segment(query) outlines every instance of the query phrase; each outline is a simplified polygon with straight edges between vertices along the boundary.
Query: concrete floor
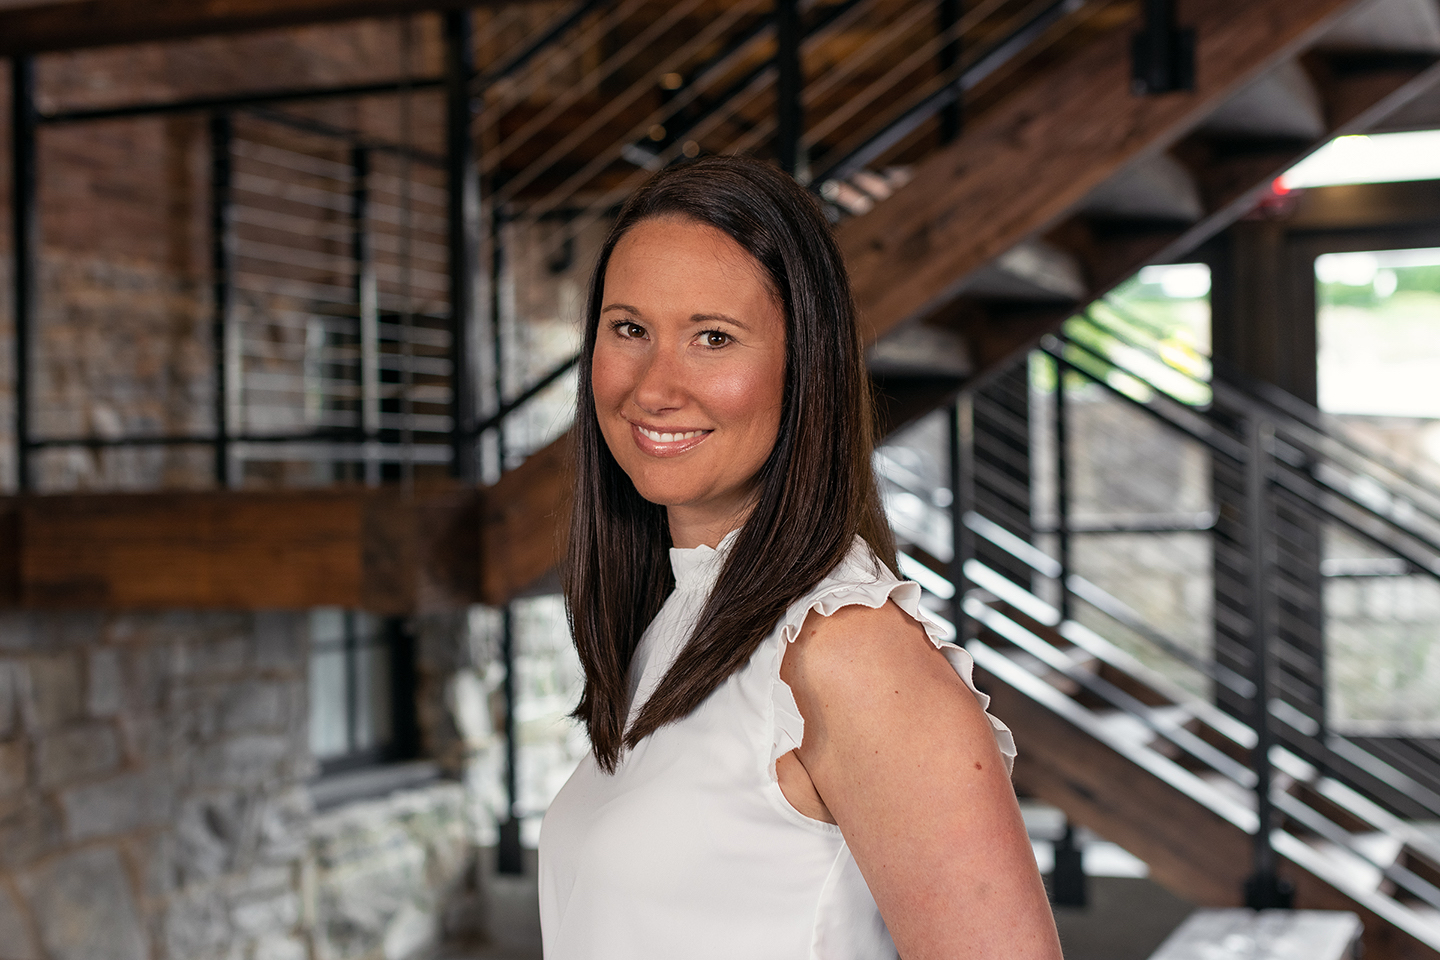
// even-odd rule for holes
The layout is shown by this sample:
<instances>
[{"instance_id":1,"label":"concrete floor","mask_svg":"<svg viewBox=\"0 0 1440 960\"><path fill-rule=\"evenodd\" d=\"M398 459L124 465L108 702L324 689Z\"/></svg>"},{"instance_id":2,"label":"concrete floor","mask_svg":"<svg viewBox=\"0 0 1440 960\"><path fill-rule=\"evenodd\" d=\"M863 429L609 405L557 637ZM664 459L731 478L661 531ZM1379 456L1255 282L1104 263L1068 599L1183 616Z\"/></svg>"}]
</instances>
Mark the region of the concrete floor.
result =
<instances>
[{"instance_id":1,"label":"concrete floor","mask_svg":"<svg viewBox=\"0 0 1440 960\"><path fill-rule=\"evenodd\" d=\"M1057 907L1056 920L1066 960L1146 960L1166 937L1194 909L1194 905L1177 898L1149 880L1141 877L1089 876L1087 907ZM542 960L534 853L528 850L527 872L523 877L503 876L490 872L487 891L487 916L491 939L486 945L448 946L435 960Z\"/></svg>"},{"instance_id":2,"label":"concrete floor","mask_svg":"<svg viewBox=\"0 0 1440 960\"><path fill-rule=\"evenodd\" d=\"M525 872L523 876L504 876L494 871L494 849L483 852L490 867L485 880L486 900L486 928L490 933L489 942L482 944L449 945L440 951L435 960L542 960L538 899L536 854L534 850L526 850Z\"/></svg>"}]
</instances>

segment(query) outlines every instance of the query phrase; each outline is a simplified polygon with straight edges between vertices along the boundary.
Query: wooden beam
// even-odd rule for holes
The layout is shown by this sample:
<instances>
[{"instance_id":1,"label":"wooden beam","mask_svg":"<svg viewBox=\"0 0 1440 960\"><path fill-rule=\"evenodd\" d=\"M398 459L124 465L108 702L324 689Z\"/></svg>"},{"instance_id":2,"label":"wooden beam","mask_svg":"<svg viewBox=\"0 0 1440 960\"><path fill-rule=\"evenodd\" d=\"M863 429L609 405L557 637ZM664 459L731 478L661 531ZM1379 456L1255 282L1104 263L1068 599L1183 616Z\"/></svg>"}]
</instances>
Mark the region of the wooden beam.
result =
<instances>
[{"instance_id":1,"label":"wooden beam","mask_svg":"<svg viewBox=\"0 0 1440 960\"><path fill-rule=\"evenodd\" d=\"M912 182L864 216L842 222L836 233L851 273L867 344L903 323L927 319L966 331L980 375L1024 352L1070 313L1065 308L1019 308L1001 313L955 296L964 279L1020 242L1059 227L1090 191L1137 159L1171 147L1227 99L1278 62L1301 53L1356 0L1217 0L1182 8L1182 22L1198 30L1197 92L1143 98L1131 95L1128 70L1131 23L1121 22L1070 58L1055 63L974 122L960 140L922 161ZM486 512L483 595L494 604L532 585L552 569L560 536L554 525L568 491L556 481L564 453L558 440L493 490L491 504L514 497L513 506ZM1246 168L1252 179L1215 187L1217 209L1197 229L1114 239L1088 258L1098 294L1183 236L1196 242L1242 214L1242 200L1273 174L1273 155L1267 163ZM1415 75L1382 85L1388 110L1420 87ZM915 404L897 396L885 413L892 422L912 419ZM1346 119L1369 119L1351 106Z\"/></svg>"},{"instance_id":2,"label":"wooden beam","mask_svg":"<svg viewBox=\"0 0 1440 960\"><path fill-rule=\"evenodd\" d=\"M499 606L527 589L558 566L568 527L572 450L569 432L529 458L518 468L504 475L498 483L486 490L480 534L481 570L478 589L484 602Z\"/></svg>"},{"instance_id":3,"label":"wooden beam","mask_svg":"<svg viewBox=\"0 0 1440 960\"><path fill-rule=\"evenodd\" d=\"M178 39L208 35L374 17L398 16L412 13L478 6L477 0L67 0L55 3L0 10L0 56L26 55L101 46Z\"/></svg>"},{"instance_id":4,"label":"wooden beam","mask_svg":"<svg viewBox=\"0 0 1440 960\"><path fill-rule=\"evenodd\" d=\"M1185 255L1251 210L1273 180L1314 148L1334 135L1361 131L1433 85L1440 76L1435 57L1406 55L1367 71L1353 69L1337 77L1319 55L1308 58L1314 69L1327 77L1323 87L1333 128L1314 143L1292 141L1258 142L1216 140L1199 133L1182 139L1172 151L1193 171L1205 201L1206 215L1197 223L1183 227L1164 223L1095 223L1082 216L1070 216L1045 234L1047 241L1077 257L1085 268L1089 300L1096 300L1148 262L1166 262ZM1041 338L1065 320L1072 311L1031 308L996 317L994 308L969 303L963 296L934 310L925 320L962 331L970 339L970 351L979 372L976 384L997 364L1005 364L1032 350Z\"/></svg>"},{"instance_id":5,"label":"wooden beam","mask_svg":"<svg viewBox=\"0 0 1440 960\"><path fill-rule=\"evenodd\" d=\"M1181 5L1181 21L1197 32L1196 91L1141 98L1130 93L1130 46L1133 24L1122 24L1029 82L976 121L957 142L918 164L913 180L869 214L841 224L836 235L845 254L870 340L903 323L920 319L942 307L964 278L1016 245L1057 225L1091 190L1140 157L1168 148L1241 88L1284 59L1297 55L1354 4L1353 0L1214 0Z\"/></svg>"},{"instance_id":6,"label":"wooden beam","mask_svg":"<svg viewBox=\"0 0 1440 960\"><path fill-rule=\"evenodd\" d=\"M318 491L225 492L41 496L0 499L0 604L31 608L171 609L279 609L334 605L391 613L457 608L478 601L478 527L480 491L458 487L444 487L408 496L397 490L346 489Z\"/></svg>"}]
</instances>

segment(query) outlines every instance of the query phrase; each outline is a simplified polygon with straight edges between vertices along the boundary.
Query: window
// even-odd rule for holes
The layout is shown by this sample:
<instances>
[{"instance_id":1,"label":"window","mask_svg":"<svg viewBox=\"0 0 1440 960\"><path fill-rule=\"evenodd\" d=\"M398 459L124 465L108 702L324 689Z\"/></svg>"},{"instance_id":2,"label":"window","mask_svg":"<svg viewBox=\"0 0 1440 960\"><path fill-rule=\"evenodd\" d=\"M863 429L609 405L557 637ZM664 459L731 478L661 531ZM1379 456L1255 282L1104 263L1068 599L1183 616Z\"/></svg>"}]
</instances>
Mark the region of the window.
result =
<instances>
[{"instance_id":1,"label":"window","mask_svg":"<svg viewBox=\"0 0 1440 960\"><path fill-rule=\"evenodd\" d=\"M358 611L324 608L310 612L310 742L313 755L320 761L322 773L331 773L415 756L418 746L414 699L415 679L413 642L400 618L380 618Z\"/></svg>"},{"instance_id":2,"label":"window","mask_svg":"<svg viewBox=\"0 0 1440 960\"><path fill-rule=\"evenodd\" d=\"M1315 260L1319 407L1342 426L1345 434L1435 488L1440 484L1440 315L1440 248L1329 252ZM1332 727L1343 733L1388 736L1433 736L1440 727L1440 581L1411 566L1379 544L1337 523L1326 528L1323 560L1328 712ZM1359 497L1389 497L1382 485L1355 486Z\"/></svg>"}]
</instances>

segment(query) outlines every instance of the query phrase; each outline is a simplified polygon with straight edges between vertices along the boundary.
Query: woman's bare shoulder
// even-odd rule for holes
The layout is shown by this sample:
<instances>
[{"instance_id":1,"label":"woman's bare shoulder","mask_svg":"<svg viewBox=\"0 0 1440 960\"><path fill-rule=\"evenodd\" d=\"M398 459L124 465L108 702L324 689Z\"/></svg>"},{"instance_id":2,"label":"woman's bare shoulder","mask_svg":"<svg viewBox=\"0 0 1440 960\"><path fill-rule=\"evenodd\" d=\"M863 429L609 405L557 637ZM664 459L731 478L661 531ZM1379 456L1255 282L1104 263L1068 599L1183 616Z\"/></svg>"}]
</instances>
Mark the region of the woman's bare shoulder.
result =
<instances>
[{"instance_id":1,"label":"woman's bare shoulder","mask_svg":"<svg viewBox=\"0 0 1440 960\"><path fill-rule=\"evenodd\" d=\"M818 685L815 693L872 692L877 681L929 678L942 678L948 685L959 678L921 624L891 600L878 607L856 604L846 605L827 615L812 609L782 662L782 676L789 682L791 677L808 687Z\"/></svg>"},{"instance_id":2,"label":"woman's bare shoulder","mask_svg":"<svg viewBox=\"0 0 1440 960\"><path fill-rule=\"evenodd\" d=\"M812 613L782 661L782 679L789 683L806 726L797 757L826 815L839 825L902 955L1023 960L1058 960L1060 952L1040 878L995 734L977 696L920 623L891 601L879 607L845 606L826 617Z\"/></svg>"}]
</instances>

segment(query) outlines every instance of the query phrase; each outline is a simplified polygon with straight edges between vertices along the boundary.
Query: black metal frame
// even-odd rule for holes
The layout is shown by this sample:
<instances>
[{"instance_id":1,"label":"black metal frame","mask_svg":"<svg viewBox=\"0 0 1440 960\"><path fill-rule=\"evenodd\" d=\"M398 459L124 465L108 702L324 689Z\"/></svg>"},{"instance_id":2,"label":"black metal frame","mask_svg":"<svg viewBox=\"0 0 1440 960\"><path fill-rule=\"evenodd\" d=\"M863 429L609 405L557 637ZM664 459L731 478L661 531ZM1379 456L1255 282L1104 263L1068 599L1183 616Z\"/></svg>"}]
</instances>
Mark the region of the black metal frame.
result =
<instances>
[{"instance_id":1,"label":"black metal frame","mask_svg":"<svg viewBox=\"0 0 1440 960\"><path fill-rule=\"evenodd\" d=\"M1273 677L1277 639L1272 597L1276 557L1274 504L1284 503L1344 527L1365 540L1375 540L1376 532L1338 509L1395 529L1390 541L1376 541L1380 546L1404 560L1409 570L1440 577L1440 540L1363 502L1328 479L1319 466L1324 456L1308 446L1307 435L1313 434L1354 459L1374 457L1340 437L1326 434L1318 424L1309 423L1293 400L1277 395L1278 406L1251 391L1261 385L1235 383L1227 377L1212 381L1217 404L1238 417L1243 440L1237 443L1226 420L1215 420L1212 411L1198 409L1185 417L1186 405L1153 386L1158 398L1147 404L1109 386L1102 372L1118 364L1082 341L1061 336L1046 342L1045 351L1086 379L1203 445L1215 456L1240 466L1245 478L1245 540L1247 544L1251 665L1249 678L1223 675L1214 663L1207 672L1251 706L1247 717L1260 741L1253 753L1256 776L1263 786L1269 779L1268 746L1285 743L1336 775L1365 777L1366 761L1354 754L1358 747L1328 733L1322 717L1317 721L1285 709ZM1275 879L1273 854L1264 835L1256 837L1255 871L1247 888L1248 903L1283 906L1290 893ZM1067 593L1073 592L1078 579L1065 568L1059 574ZM1401 471L1386 467L1400 482L1424 486ZM1264 823L1272 816L1268 799L1261 799L1259 813ZM1422 505L1418 510L1434 524L1440 523L1440 512L1431 513ZM1110 327L1106 330L1132 347L1141 346Z\"/></svg>"},{"instance_id":2,"label":"black metal frame","mask_svg":"<svg viewBox=\"0 0 1440 960\"><path fill-rule=\"evenodd\" d=\"M1156 95L1173 92L1194 90L1195 81L1196 37L1194 30L1177 26L1175 0L1144 0L1144 18L1142 30L1134 36L1132 44L1132 89L1138 95Z\"/></svg>"},{"instance_id":3,"label":"black metal frame","mask_svg":"<svg viewBox=\"0 0 1440 960\"><path fill-rule=\"evenodd\" d=\"M230 113L216 113L210 119L211 173L211 199L212 293L213 305L212 340L215 383L214 412L215 433L214 444L214 468L216 485L231 486L230 461L229 382L227 348L233 305L232 277L234 254L234 242L232 216L232 156L233 122Z\"/></svg>"},{"instance_id":4,"label":"black metal frame","mask_svg":"<svg viewBox=\"0 0 1440 960\"><path fill-rule=\"evenodd\" d=\"M1146 403L1109 384L1104 371L1113 368L1144 378L1079 340L1060 335L1046 340L1041 350L1056 362L1056 448L1059 519L1053 532L1070 533L1063 466L1066 370L1201 443L1216 457L1237 463L1245 472L1249 591L1255 602L1248 608L1253 656L1248 677L1236 674L1220 663L1201 660L1150 627L1122 603L1073 573L1065 549L1054 559L1022 542L1000 526L976 513L961 495L951 496L956 555L951 561L954 619L962 643L995 626L958 612L968 607L975 616L983 610L969 594L998 588L1006 575L994 568L976 585L954 576L977 556L973 546L967 549L957 532L967 528L1025 565L1028 575L1011 590L1028 595L1030 573L1055 582L1059 597L1054 616L1063 636L1073 601L1082 602L1124 625L1241 698L1250 707L1241 718L1255 734L1248 770L1182 730L1152 721L1145 706L1104 679L1049 657L1042 641L1013 630L1005 636L1094 695L1134 715L1156 735L1223 772L1257 797L1252 872L1245 884L1243 901L1253 908L1289 907L1294 891L1279 874L1271 833L1281 815L1353 850L1349 836L1309 806L1273 791L1272 747L1282 748L1395 809L1398 802L1411 817L1440 814L1440 799L1349 739L1336 736L1285 704L1273 674L1278 651L1271 597L1275 558L1273 506L1283 497L1370 540L1375 535L1337 513L1327 500L1391 525L1398 521L1327 481L1316 452L1305 447L1303 432L1318 430L1230 382L1214 380L1217 401L1242 414L1240 443L1230 434L1233 424L1205 430L1211 411L1189 407L1151 384L1158 398ZM1440 539L1408 527L1401 531L1430 554L1397 551L1414 570L1426 570L1440 580ZM951 490L958 494L965 480L958 466L967 456L962 446L974 442L950 414ZM1402 865L1376 864L1384 874L1428 900L1440 892ZM1166 529L1208 529L1210 524L1166 525ZM1440 524L1440 509L1427 517ZM1395 543L1381 543L1387 550L1396 551Z\"/></svg>"},{"instance_id":5,"label":"black metal frame","mask_svg":"<svg viewBox=\"0 0 1440 960\"><path fill-rule=\"evenodd\" d=\"M17 487L23 494L31 489L30 455L32 448L30 429L30 364L31 340L36 312L39 243L37 194L38 116L35 100L35 77L32 57L13 57L11 74L12 168L12 238L14 305L14 321L15 420Z\"/></svg>"},{"instance_id":6,"label":"black metal frame","mask_svg":"<svg viewBox=\"0 0 1440 960\"><path fill-rule=\"evenodd\" d=\"M403 618L382 618L373 640L362 637L358 629L359 613L347 610L342 612L344 634L338 649L311 647L311 660L318 654L339 652L343 657L345 676L345 725L348 748L345 753L321 761L321 775L331 775L381 763L391 763L415 758L419 755L420 743L417 702L417 672L415 640ZM360 698L358 658L365 649L385 649L389 665L390 685L391 736L383 742L367 745L357 744L359 702Z\"/></svg>"}]
</instances>

